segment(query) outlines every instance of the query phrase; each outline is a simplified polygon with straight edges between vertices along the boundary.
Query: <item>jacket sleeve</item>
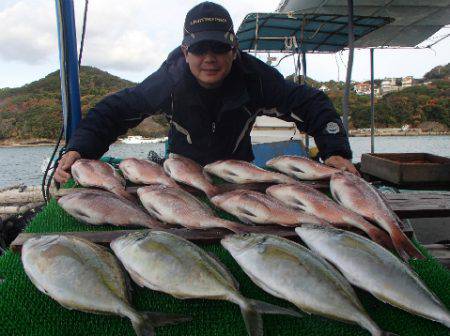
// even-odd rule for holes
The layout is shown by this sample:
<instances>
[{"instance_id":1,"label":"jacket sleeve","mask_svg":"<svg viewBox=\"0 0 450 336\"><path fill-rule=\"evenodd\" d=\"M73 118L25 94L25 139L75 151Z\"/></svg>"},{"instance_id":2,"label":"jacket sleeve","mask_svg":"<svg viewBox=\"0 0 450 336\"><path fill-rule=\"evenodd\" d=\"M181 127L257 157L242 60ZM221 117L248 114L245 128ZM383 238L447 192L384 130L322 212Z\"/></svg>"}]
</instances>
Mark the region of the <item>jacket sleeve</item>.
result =
<instances>
[{"instance_id":1,"label":"jacket sleeve","mask_svg":"<svg viewBox=\"0 0 450 336\"><path fill-rule=\"evenodd\" d=\"M286 121L295 122L300 131L305 132L314 137L315 142L319 150L319 155L322 160L325 160L331 156L338 155L348 159L352 159L352 154L349 143L348 137L341 120L330 100L323 91L304 85L299 85L285 79L277 70L272 68L270 77L263 81L263 94L265 102L265 109L271 110L273 115Z\"/></svg>"},{"instance_id":2,"label":"jacket sleeve","mask_svg":"<svg viewBox=\"0 0 450 336\"><path fill-rule=\"evenodd\" d=\"M87 116L81 121L71 138L66 150L74 150L80 153L83 158L97 159L107 151L110 145L120 136L126 133L128 129L135 127L144 119L149 116L160 112L160 103L156 97L163 97L162 91L166 83L164 81L163 71L161 68L150 76L143 82L134 87L127 88L104 98L92 108L88 112Z\"/></svg>"}]
</instances>

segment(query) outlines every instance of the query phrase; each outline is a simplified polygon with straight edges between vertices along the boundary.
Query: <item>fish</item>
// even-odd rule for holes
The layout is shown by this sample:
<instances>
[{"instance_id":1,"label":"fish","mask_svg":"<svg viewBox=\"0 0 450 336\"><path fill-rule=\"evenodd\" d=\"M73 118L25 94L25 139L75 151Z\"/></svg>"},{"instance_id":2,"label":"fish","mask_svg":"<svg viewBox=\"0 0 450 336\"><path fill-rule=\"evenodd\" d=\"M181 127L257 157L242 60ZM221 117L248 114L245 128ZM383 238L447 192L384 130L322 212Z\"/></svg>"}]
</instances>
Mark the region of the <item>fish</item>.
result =
<instances>
[{"instance_id":1,"label":"fish","mask_svg":"<svg viewBox=\"0 0 450 336\"><path fill-rule=\"evenodd\" d=\"M176 155L165 160L163 166L166 173L174 180L185 184L191 186L204 192L209 198L221 192L220 188L211 183L211 180L205 175L203 171L203 167L194 161L188 158L184 157L180 155Z\"/></svg>"},{"instance_id":2,"label":"fish","mask_svg":"<svg viewBox=\"0 0 450 336\"><path fill-rule=\"evenodd\" d=\"M305 184L299 183L295 185L275 185L266 189L267 194L277 199L288 206L316 216L337 227L350 226L357 228L365 232L372 240L381 245L388 248L393 248L390 238L386 232L375 226L356 213L338 204L321 192Z\"/></svg>"},{"instance_id":3,"label":"fish","mask_svg":"<svg viewBox=\"0 0 450 336\"><path fill-rule=\"evenodd\" d=\"M146 231L119 237L111 242L111 248L122 263L132 278L139 286L166 293L180 299L191 299L198 298L229 301L239 305L247 328L248 334L252 336L263 335L263 328L261 314L283 314L295 316L299 316L299 314L289 309L279 307L263 302L244 297L238 290L238 284L225 266L214 256L206 252L196 245L176 235L161 231Z\"/></svg>"},{"instance_id":4,"label":"fish","mask_svg":"<svg viewBox=\"0 0 450 336\"><path fill-rule=\"evenodd\" d=\"M276 170L300 180L325 180L330 178L332 174L341 171L337 169L318 162L305 157L285 155L273 158L266 162L266 166Z\"/></svg>"},{"instance_id":5,"label":"fish","mask_svg":"<svg viewBox=\"0 0 450 336\"><path fill-rule=\"evenodd\" d=\"M136 184L146 184L144 185L160 184L173 187L179 187L177 183L172 179L164 173L164 168L160 165L156 163L146 160L134 158L126 158L120 162L119 167L123 174L125 178Z\"/></svg>"},{"instance_id":6,"label":"fish","mask_svg":"<svg viewBox=\"0 0 450 336\"><path fill-rule=\"evenodd\" d=\"M72 236L56 235L46 235L26 240L23 246L21 258L25 272L31 281L40 291L49 296L67 309L73 309L89 313L108 314L114 314L129 318L137 336L149 336L154 335L154 327L188 321L189 319L183 316L149 312L138 312L131 306L130 301L126 275L118 261L108 250L84 239Z\"/></svg>"},{"instance_id":7,"label":"fish","mask_svg":"<svg viewBox=\"0 0 450 336\"><path fill-rule=\"evenodd\" d=\"M128 200L118 196L110 192L101 190L81 188L70 194L64 196L58 199L58 204L68 213L80 221L95 225L109 224L119 226L141 226L151 228L165 228L163 224L153 218L142 209L134 203Z\"/></svg>"},{"instance_id":8,"label":"fish","mask_svg":"<svg viewBox=\"0 0 450 336\"><path fill-rule=\"evenodd\" d=\"M192 195L182 189L169 187L161 185L155 185L138 188L137 193L142 203L148 212L153 216L164 222L171 224L177 224L192 229L225 228L235 232L246 232L252 229L250 227L231 221L222 219L215 216L212 209Z\"/></svg>"},{"instance_id":9,"label":"fish","mask_svg":"<svg viewBox=\"0 0 450 336\"><path fill-rule=\"evenodd\" d=\"M313 215L307 214L305 212L296 210L288 207L275 198L260 192L248 190L236 190L214 196L210 201L216 206L221 209L232 214L240 219L243 223L266 224L276 224L284 226L297 226L303 223L310 223L327 225L326 221L320 219Z\"/></svg>"},{"instance_id":10,"label":"fish","mask_svg":"<svg viewBox=\"0 0 450 336\"><path fill-rule=\"evenodd\" d=\"M129 193L125 189L126 181L110 164L98 160L82 159L78 159L71 167L71 172L75 181L82 186L87 187L95 187L107 190L136 203L136 199Z\"/></svg>"},{"instance_id":11,"label":"fish","mask_svg":"<svg viewBox=\"0 0 450 336\"><path fill-rule=\"evenodd\" d=\"M413 314L441 323L450 329L450 313L443 304L426 286L415 272L404 262L387 250L366 238L359 235L334 228L327 228L309 225L294 229L310 249L319 254L337 267L350 283L371 293L377 298L384 302Z\"/></svg>"},{"instance_id":12,"label":"fish","mask_svg":"<svg viewBox=\"0 0 450 336\"><path fill-rule=\"evenodd\" d=\"M355 323L366 329L374 336L391 335L381 330L365 311L352 287L344 277L330 264L322 258L301 245L277 236L264 234L248 233L249 234L229 235L221 240L222 246L226 249L255 284L271 295L289 301L303 311L310 314L316 314L337 320Z\"/></svg>"},{"instance_id":13,"label":"fish","mask_svg":"<svg viewBox=\"0 0 450 336\"><path fill-rule=\"evenodd\" d=\"M351 173L343 171L332 175L330 182L330 188L333 198L339 203L345 207L376 223L382 228L389 233L393 244L396 250L404 260L408 260L410 257L420 259L425 259L421 253L401 230L398 223L400 220L397 216L381 197L376 189L363 179Z\"/></svg>"},{"instance_id":14,"label":"fish","mask_svg":"<svg viewBox=\"0 0 450 336\"><path fill-rule=\"evenodd\" d=\"M275 172L268 171L258 167L246 161L238 160L221 160L210 164L208 164L204 167L204 171L208 174L217 176L228 182L239 184L252 183L256 182L261 183L297 183L294 179L285 175Z\"/></svg>"}]
</instances>

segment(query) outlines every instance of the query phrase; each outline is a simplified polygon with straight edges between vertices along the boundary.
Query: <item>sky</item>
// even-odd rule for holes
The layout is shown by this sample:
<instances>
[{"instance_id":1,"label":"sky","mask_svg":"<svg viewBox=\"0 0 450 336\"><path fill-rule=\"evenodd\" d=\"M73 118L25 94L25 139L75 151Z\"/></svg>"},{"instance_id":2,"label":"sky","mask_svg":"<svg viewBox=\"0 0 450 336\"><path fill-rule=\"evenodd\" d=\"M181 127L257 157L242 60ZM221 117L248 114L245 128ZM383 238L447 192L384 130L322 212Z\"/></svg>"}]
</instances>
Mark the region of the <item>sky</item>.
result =
<instances>
[{"instance_id":1,"label":"sky","mask_svg":"<svg viewBox=\"0 0 450 336\"><path fill-rule=\"evenodd\" d=\"M202 1L184 0L91 0L89 3L87 29L82 64L94 66L131 81L140 82L157 69L171 51L181 43L184 18L188 10ZM59 68L55 7L55 0L0 0L0 87L17 87L39 79ZM450 62L450 37L429 49L375 50L375 78L398 77L410 75L419 78L432 68ZM308 65L308 76L320 81L335 80L345 80L347 52L329 55L311 55L307 57ZM229 10L236 29L247 13L258 11L263 12L275 11L279 0L216 0ZM356 50L352 78L358 81L367 80L370 76L369 50ZM84 0L74 0L78 44L80 42ZM293 59L289 57L281 63L278 68L285 76L294 72ZM435 35L441 36L450 32L450 28L445 28ZM260 56L265 61L267 56Z\"/></svg>"}]
</instances>

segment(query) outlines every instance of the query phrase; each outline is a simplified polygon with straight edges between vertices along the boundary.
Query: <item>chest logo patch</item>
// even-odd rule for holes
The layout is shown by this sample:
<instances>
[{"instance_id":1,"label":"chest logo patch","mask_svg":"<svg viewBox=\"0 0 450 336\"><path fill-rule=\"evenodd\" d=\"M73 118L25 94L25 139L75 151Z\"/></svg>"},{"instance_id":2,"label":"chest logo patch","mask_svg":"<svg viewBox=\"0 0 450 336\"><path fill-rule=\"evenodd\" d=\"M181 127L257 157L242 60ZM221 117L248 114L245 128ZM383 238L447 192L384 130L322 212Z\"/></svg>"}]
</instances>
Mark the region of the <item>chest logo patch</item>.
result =
<instances>
[{"instance_id":1,"label":"chest logo patch","mask_svg":"<svg viewBox=\"0 0 450 336\"><path fill-rule=\"evenodd\" d=\"M328 124L327 122L326 129L327 133L331 134L335 134L339 133L340 129L339 125L337 123L333 122L329 122Z\"/></svg>"}]
</instances>

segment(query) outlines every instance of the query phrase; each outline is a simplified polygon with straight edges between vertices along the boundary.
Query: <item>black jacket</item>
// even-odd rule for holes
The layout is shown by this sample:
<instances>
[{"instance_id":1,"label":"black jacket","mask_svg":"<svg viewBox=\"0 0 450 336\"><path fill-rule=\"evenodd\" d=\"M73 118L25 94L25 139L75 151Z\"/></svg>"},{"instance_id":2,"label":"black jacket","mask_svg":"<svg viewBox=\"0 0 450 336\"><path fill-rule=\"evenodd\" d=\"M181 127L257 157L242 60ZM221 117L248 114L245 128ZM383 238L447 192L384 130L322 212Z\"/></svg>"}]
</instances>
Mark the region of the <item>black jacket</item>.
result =
<instances>
[{"instance_id":1,"label":"black jacket","mask_svg":"<svg viewBox=\"0 0 450 336\"><path fill-rule=\"evenodd\" d=\"M119 136L125 134L128 129L136 126L146 117L159 113L165 113L171 124L169 135L169 152L185 155L201 164L205 164L221 159L238 159L250 161L254 159L251 146L250 132L257 116L262 115L275 116L286 121L295 122L298 128L314 137L322 160L336 154L351 159L351 152L347 136L340 119L327 96L321 91L305 85L300 85L285 80L277 70L247 53L241 52L221 87L221 98L216 111L207 111L199 96L198 85L190 72L180 48L176 48L159 69L137 86L120 91L105 98L89 111L74 133L68 145L68 150L78 151L84 158L99 158Z\"/></svg>"}]
</instances>

